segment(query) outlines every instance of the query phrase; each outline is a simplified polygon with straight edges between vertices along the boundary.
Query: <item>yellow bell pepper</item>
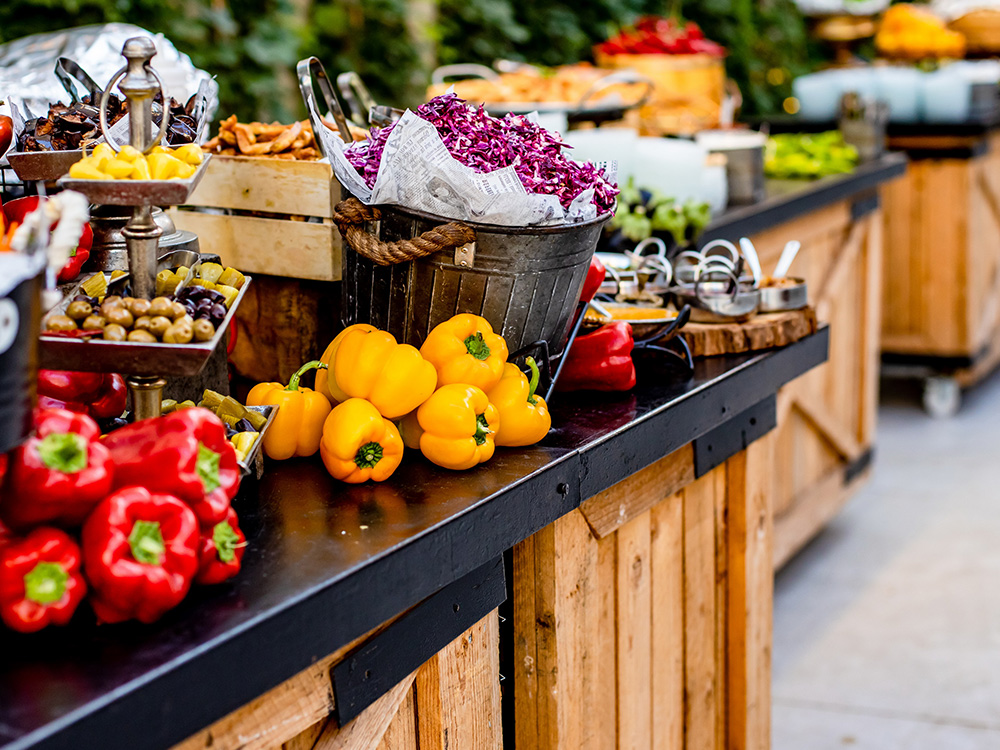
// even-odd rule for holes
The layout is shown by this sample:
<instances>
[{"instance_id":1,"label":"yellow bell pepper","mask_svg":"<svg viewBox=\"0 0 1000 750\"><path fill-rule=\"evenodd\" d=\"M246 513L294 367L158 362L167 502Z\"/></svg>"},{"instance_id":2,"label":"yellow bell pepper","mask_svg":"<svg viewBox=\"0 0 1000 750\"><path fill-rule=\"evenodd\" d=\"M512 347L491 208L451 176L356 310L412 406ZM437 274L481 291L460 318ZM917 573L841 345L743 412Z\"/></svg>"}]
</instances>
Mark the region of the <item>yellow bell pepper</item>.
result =
<instances>
[{"instance_id":1,"label":"yellow bell pepper","mask_svg":"<svg viewBox=\"0 0 1000 750\"><path fill-rule=\"evenodd\" d=\"M532 445L540 441L549 432L552 422L545 400L535 394L539 380L539 369L534 359L530 357L525 359L531 371L530 381L515 364L506 364L500 381L488 394L489 401L497 408L500 416L500 427L495 437L495 442L497 446L516 447Z\"/></svg>"},{"instance_id":2,"label":"yellow bell pepper","mask_svg":"<svg viewBox=\"0 0 1000 750\"><path fill-rule=\"evenodd\" d=\"M320 362L328 366L325 368L316 370L315 389L324 395L335 405L346 400L350 397L339 388L332 377L332 365L343 339L354 330L373 331L378 331L377 327L367 324L354 324L341 331L328 346L320 358Z\"/></svg>"},{"instance_id":3,"label":"yellow bell pepper","mask_svg":"<svg viewBox=\"0 0 1000 750\"><path fill-rule=\"evenodd\" d=\"M508 354L507 344L501 336L494 333L490 323L482 317L470 314L459 314L435 327L428 335L420 351L424 358L433 364L438 372L438 385L467 384L488 391L499 382Z\"/></svg>"},{"instance_id":4,"label":"yellow bell pepper","mask_svg":"<svg viewBox=\"0 0 1000 750\"><path fill-rule=\"evenodd\" d=\"M263 448L266 455L272 459L283 460L296 456L313 456L319 449L324 423L331 410L330 402L320 393L299 385L302 375L312 369L325 366L318 361L311 361L302 366L291 378L287 386L273 382L256 384L248 394L247 405L252 406L274 405L279 407L270 427L264 435Z\"/></svg>"},{"instance_id":5,"label":"yellow bell pepper","mask_svg":"<svg viewBox=\"0 0 1000 750\"><path fill-rule=\"evenodd\" d=\"M390 333L367 326L356 326L342 333L332 345L326 386L339 402L351 398L360 398L370 401L384 417L391 419L399 418L415 409L433 393L437 384L437 374L433 365L425 361L416 347L398 343Z\"/></svg>"},{"instance_id":6,"label":"yellow bell pepper","mask_svg":"<svg viewBox=\"0 0 1000 750\"><path fill-rule=\"evenodd\" d=\"M320 454L326 468L335 479L350 483L361 483L370 479L379 483L390 477L401 462L404 448L399 432L394 424L382 416L372 403L362 399L350 398L331 410L323 426Z\"/></svg>"},{"instance_id":7,"label":"yellow bell pepper","mask_svg":"<svg viewBox=\"0 0 1000 750\"><path fill-rule=\"evenodd\" d=\"M494 437L500 427L501 419L497 409L479 387L461 384L450 384L441 387L413 413L404 418L403 429L409 444L417 444L426 458L440 467L456 470L469 469L490 459L495 451Z\"/></svg>"}]
</instances>

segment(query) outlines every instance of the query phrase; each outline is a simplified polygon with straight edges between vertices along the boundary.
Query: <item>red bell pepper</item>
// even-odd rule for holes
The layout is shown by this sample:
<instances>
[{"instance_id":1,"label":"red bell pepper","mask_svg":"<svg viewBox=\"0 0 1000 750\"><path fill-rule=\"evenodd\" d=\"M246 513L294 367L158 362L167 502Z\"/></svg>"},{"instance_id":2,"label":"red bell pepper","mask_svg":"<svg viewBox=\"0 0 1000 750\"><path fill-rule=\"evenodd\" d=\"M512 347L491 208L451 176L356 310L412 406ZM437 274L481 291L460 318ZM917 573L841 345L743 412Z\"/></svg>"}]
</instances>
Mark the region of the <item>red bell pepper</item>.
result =
<instances>
[{"instance_id":1,"label":"red bell pepper","mask_svg":"<svg viewBox=\"0 0 1000 750\"><path fill-rule=\"evenodd\" d=\"M144 487L133 486L123 489L107 497L87 519L82 532L84 568L92 589L91 603L100 622L113 623L134 619L147 623L153 622L181 602L188 592L199 565L198 555L200 535L197 517L183 501L169 494L152 493Z\"/></svg>"},{"instance_id":2,"label":"red bell pepper","mask_svg":"<svg viewBox=\"0 0 1000 750\"><path fill-rule=\"evenodd\" d=\"M590 302L596 294L605 279L606 273L606 268L600 259L595 254L591 259L590 263L581 293L580 301L585 302Z\"/></svg>"},{"instance_id":3,"label":"red bell pepper","mask_svg":"<svg viewBox=\"0 0 1000 750\"><path fill-rule=\"evenodd\" d=\"M96 419L109 419L119 417L125 411L127 398L127 387L121 375L113 374L50 370L40 370L38 374L39 405L44 408L64 408L75 412L86 413Z\"/></svg>"},{"instance_id":4,"label":"red bell pepper","mask_svg":"<svg viewBox=\"0 0 1000 750\"><path fill-rule=\"evenodd\" d=\"M115 486L119 488L134 485L177 496L189 504L203 525L213 525L224 519L241 481L234 448L227 439L223 422L209 410L201 408L189 408L159 418L143 420L116 430L104 438L104 444L110 450L115 466Z\"/></svg>"},{"instance_id":5,"label":"red bell pepper","mask_svg":"<svg viewBox=\"0 0 1000 750\"><path fill-rule=\"evenodd\" d=\"M14 534L4 522L0 518L0 550L1 550L15 539ZM2 458L6 458L5 454Z\"/></svg>"},{"instance_id":6,"label":"red bell pepper","mask_svg":"<svg viewBox=\"0 0 1000 750\"><path fill-rule=\"evenodd\" d=\"M636 373L631 354L634 345L631 327L626 321L617 321L606 325L591 333L577 338L568 353L568 358L556 384L557 390L568 391L586 390L609 391L628 391L636 385Z\"/></svg>"},{"instance_id":7,"label":"red bell pepper","mask_svg":"<svg viewBox=\"0 0 1000 750\"><path fill-rule=\"evenodd\" d=\"M24 633L35 632L49 625L64 625L68 623L85 595L87 587L81 572L81 550L75 541L62 530L40 526L23 539L0 549L0 618L11 629Z\"/></svg>"},{"instance_id":8,"label":"red bell pepper","mask_svg":"<svg viewBox=\"0 0 1000 750\"><path fill-rule=\"evenodd\" d=\"M93 240L93 233L89 223L85 223L82 228L77 248L70 251L70 258L57 275L57 282L64 283L73 280L79 275L83 264L88 260ZM2 209L8 223L23 223L26 216L38 208L39 199L36 195L16 199L3 204ZM50 231L58 225L58 221L51 223Z\"/></svg>"},{"instance_id":9,"label":"red bell pepper","mask_svg":"<svg viewBox=\"0 0 1000 750\"><path fill-rule=\"evenodd\" d=\"M230 508L226 519L213 526L202 529L199 556L199 569L195 579L197 583L208 585L221 583L233 577L239 572L246 545L246 539L238 524L238 518L234 509Z\"/></svg>"},{"instance_id":10,"label":"red bell pepper","mask_svg":"<svg viewBox=\"0 0 1000 750\"><path fill-rule=\"evenodd\" d=\"M45 523L73 526L81 524L91 510L112 491L113 465L110 451L98 441L100 431L96 423L89 416L60 409L37 409L34 415L35 435L12 452L9 480L2 507L4 518L14 528L21 529Z\"/></svg>"}]
</instances>

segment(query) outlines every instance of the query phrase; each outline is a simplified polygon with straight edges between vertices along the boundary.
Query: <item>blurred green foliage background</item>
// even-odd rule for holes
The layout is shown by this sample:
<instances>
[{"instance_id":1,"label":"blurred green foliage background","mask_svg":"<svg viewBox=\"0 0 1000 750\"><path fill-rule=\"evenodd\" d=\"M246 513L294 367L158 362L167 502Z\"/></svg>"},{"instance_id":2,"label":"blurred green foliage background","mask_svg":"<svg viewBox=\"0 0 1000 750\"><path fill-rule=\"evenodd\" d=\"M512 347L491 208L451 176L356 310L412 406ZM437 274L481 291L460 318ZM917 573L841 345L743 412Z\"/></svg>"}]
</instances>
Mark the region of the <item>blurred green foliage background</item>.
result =
<instances>
[{"instance_id":1,"label":"blurred green foliage background","mask_svg":"<svg viewBox=\"0 0 1000 750\"><path fill-rule=\"evenodd\" d=\"M661 0L4 0L0 5L0 43L35 33L100 22L125 21L165 34L200 67L218 76L221 92L220 116L236 113L241 119L286 120L304 115L293 76L294 65L302 56L317 55L331 73L356 69L381 102L410 106L421 101L431 71L436 65L460 62L490 63L499 58L554 65L589 59L593 45L644 13L667 14L677 11L700 24L708 37L728 47L727 71L744 93L744 112L775 112L790 91L790 78L808 70L810 56L805 24L792 0L682 0L669 4Z\"/></svg>"}]
</instances>

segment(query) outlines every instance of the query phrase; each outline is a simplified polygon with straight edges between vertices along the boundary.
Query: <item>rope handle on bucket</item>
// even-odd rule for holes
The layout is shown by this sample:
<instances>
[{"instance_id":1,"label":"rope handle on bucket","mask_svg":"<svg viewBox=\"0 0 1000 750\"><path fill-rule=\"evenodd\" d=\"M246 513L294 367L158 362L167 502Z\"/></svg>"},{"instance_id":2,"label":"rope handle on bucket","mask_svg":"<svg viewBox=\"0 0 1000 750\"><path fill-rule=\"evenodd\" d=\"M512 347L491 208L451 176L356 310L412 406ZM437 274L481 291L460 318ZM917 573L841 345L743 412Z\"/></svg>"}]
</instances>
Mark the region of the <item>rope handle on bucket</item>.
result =
<instances>
[{"instance_id":1,"label":"rope handle on bucket","mask_svg":"<svg viewBox=\"0 0 1000 750\"><path fill-rule=\"evenodd\" d=\"M358 198L351 197L336 204L333 209L333 220L337 225L343 238L356 252L377 264L385 266L410 261L475 241L475 232L470 226L457 222L449 222L433 228L412 239L389 242L382 241L365 231L364 223L380 219L379 209L364 205Z\"/></svg>"}]
</instances>

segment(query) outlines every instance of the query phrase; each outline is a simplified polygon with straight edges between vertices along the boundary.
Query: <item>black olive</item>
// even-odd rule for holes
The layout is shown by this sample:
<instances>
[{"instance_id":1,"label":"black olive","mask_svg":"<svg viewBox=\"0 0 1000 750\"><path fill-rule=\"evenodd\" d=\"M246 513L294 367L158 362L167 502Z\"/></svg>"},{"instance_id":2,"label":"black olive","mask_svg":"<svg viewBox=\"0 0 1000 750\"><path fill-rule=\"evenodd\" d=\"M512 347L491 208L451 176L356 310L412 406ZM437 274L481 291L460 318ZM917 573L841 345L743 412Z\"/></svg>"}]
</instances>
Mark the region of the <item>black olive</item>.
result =
<instances>
[{"instance_id":1,"label":"black olive","mask_svg":"<svg viewBox=\"0 0 1000 750\"><path fill-rule=\"evenodd\" d=\"M217 319L221 322L225 317L227 312L226 308L224 304L216 303L211 308L211 315L213 319Z\"/></svg>"},{"instance_id":2,"label":"black olive","mask_svg":"<svg viewBox=\"0 0 1000 750\"><path fill-rule=\"evenodd\" d=\"M240 420L236 423L235 428L237 432L243 432L254 431L254 426L245 418Z\"/></svg>"}]
</instances>

